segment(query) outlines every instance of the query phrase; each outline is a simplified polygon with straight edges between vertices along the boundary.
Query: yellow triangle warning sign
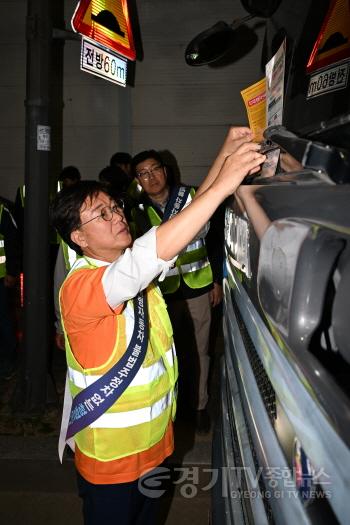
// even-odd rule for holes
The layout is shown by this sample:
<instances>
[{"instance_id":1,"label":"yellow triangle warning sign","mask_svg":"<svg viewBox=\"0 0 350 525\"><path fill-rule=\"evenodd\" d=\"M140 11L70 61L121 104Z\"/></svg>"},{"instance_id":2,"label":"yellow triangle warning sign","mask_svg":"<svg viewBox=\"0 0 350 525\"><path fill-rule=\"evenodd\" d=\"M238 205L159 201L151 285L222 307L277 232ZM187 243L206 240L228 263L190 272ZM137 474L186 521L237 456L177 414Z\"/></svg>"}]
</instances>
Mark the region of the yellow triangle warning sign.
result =
<instances>
[{"instance_id":1,"label":"yellow triangle warning sign","mask_svg":"<svg viewBox=\"0 0 350 525\"><path fill-rule=\"evenodd\" d=\"M127 0L80 0L72 19L72 26L75 31L84 35L110 49L131 60L135 60L136 56L127 2Z\"/></svg>"},{"instance_id":2,"label":"yellow triangle warning sign","mask_svg":"<svg viewBox=\"0 0 350 525\"><path fill-rule=\"evenodd\" d=\"M308 73L320 69L350 57L350 8L348 0L332 0L330 7L324 21L317 39L311 54L306 68Z\"/></svg>"}]
</instances>

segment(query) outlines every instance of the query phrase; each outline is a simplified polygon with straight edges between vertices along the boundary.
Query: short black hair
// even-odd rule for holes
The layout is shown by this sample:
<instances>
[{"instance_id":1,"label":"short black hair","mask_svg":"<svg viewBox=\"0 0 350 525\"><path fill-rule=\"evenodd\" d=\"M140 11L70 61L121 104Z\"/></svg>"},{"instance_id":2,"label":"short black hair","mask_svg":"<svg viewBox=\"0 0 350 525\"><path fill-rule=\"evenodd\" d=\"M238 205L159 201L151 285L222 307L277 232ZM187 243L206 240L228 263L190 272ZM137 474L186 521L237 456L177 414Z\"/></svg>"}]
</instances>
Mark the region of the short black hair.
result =
<instances>
[{"instance_id":1,"label":"short black hair","mask_svg":"<svg viewBox=\"0 0 350 525\"><path fill-rule=\"evenodd\" d=\"M151 149L152 150L146 150L141 152L137 154L132 158L131 165L132 172L133 176L136 176L136 166L140 163L150 158L155 160L160 163L159 164L163 166L164 164L162 159L159 153L155 150Z\"/></svg>"},{"instance_id":2,"label":"short black hair","mask_svg":"<svg viewBox=\"0 0 350 525\"><path fill-rule=\"evenodd\" d=\"M125 191L129 183L129 178L122 168L118 166L107 166L101 170L98 177L100 181L112 187L117 191L121 192Z\"/></svg>"},{"instance_id":3,"label":"short black hair","mask_svg":"<svg viewBox=\"0 0 350 525\"><path fill-rule=\"evenodd\" d=\"M75 166L65 166L67 167L63 168L58 178L59 181L63 181L65 179L69 179L73 181L77 182L81 180L81 175L79 169Z\"/></svg>"},{"instance_id":4,"label":"short black hair","mask_svg":"<svg viewBox=\"0 0 350 525\"><path fill-rule=\"evenodd\" d=\"M120 164L130 164L132 159L131 155L129 153L123 152L118 152L114 154L113 154L110 160L110 166L116 166Z\"/></svg>"},{"instance_id":5,"label":"short black hair","mask_svg":"<svg viewBox=\"0 0 350 525\"><path fill-rule=\"evenodd\" d=\"M104 185L97 181L81 181L76 184L60 191L56 196L51 206L51 222L65 243L80 255L82 255L82 251L80 247L71 240L71 233L82 225L80 215L81 209L86 199L90 198L91 200L101 192L109 194L107 189Z\"/></svg>"}]
</instances>

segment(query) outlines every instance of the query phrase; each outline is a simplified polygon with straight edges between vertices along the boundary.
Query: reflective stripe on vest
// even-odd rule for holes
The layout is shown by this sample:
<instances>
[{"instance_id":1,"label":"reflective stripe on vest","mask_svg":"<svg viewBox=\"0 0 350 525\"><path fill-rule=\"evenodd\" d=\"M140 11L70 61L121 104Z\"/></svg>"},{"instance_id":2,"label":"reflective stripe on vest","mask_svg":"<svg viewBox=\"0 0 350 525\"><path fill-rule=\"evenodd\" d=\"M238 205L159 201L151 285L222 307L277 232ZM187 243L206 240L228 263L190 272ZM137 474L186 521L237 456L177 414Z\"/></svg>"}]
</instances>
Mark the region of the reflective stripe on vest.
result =
<instances>
[{"instance_id":1,"label":"reflective stripe on vest","mask_svg":"<svg viewBox=\"0 0 350 525\"><path fill-rule=\"evenodd\" d=\"M22 207L24 207L25 195L25 187L23 184L20 188L20 193L22 205Z\"/></svg>"},{"instance_id":2,"label":"reflective stripe on vest","mask_svg":"<svg viewBox=\"0 0 350 525\"><path fill-rule=\"evenodd\" d=\"M157 418L171 406L173 398L173 392L168 392L164 397L150 406L144 408L126 412L112 413L105 413L93 423L91 424L91 428L120 428L120 429L147 423Z\"/></svg>"},{"instance_id":3,"label":"reflective stripe on vest","mask_svg":"<svg viewBox=\"0 0 350 525\"><path fill-rule=\"evenodd\" d=\"M179 267L181 267L181 272L183 274L192 272L197 271L210 265L209 261L206 256L207 254L205 246L204 239L200 238L186 247L186 251L180 254L176 262L176 266L167 272L167 277L180 274Z\"/></svg>"},{"instance_id":4,"label":"reflective stripe on vest","mask_svg":"<svg viewBox=\"0 0 350 525\"><path fill-rule=\"evenodd\" d=\"M163 299L155 286L150 284L147 291L150 325L149 344L144 362L130 385L114 405L93 423L75 435L75 440L82 453L100 461L108 461L131 455L150 448L162 439L171 419L175 418L176 400L174 393L177 377L177 360L173 345L171 326ZM95 381L117 362L129 343L132 333L134 312L132 304L129 300L122 313L115 316L117 336L114 347L108 359L102 366L92 369L83 369L75 359L66 336L66 350L70 390L73 397L90 383ZM88 259L80 258L75 263L71 272L96 268Z\"/></svg>"},{"instance_id":5,"label":"reflective stripe on vest","mask_svg":"<svg viewBox=\"0 0 350 525\"><path fill-rule=\"evenodd\" d=\"M163 363L163 359L161 358L153 365L146 368L141 368L139 372L130 384L129 387L136 386L145 385L157 379L167 371ZM68 366L68 375L70 380L77 388L83 389L89 386L99 379L103 375L98 375L88 376ZM174 350L173 347L166 352L166 357L170 366L174 366Z\"/></svg>"},{"instance_id":6,"label":"reflective stripe on vest","mask_svg":"<svg viewBox=\"0 0 350 525\"><path fill-rule=\"evenodd\" d=\"M4 278L6 274L6 260L5 247L4 238L2 234L0 234L0 278ZM1 224L2 215L4 207L2 203L0 206L0 222Z\"/></svg>"},{"instance_id":7,"label":"reflective stripe on vest","mask_svg":"<svg viewBox=\"0 0 350 525\"><path fill-rule=\"evenodd\" d=\"M200 270L205 268L209 266L210 264L208 260L202 260L195 263L192 263L181 265L181 272L186 274ZM177 267L170 269L167 273L167 277L178 275L179 275L179 269Z\"/></svg>"}]
</instances>

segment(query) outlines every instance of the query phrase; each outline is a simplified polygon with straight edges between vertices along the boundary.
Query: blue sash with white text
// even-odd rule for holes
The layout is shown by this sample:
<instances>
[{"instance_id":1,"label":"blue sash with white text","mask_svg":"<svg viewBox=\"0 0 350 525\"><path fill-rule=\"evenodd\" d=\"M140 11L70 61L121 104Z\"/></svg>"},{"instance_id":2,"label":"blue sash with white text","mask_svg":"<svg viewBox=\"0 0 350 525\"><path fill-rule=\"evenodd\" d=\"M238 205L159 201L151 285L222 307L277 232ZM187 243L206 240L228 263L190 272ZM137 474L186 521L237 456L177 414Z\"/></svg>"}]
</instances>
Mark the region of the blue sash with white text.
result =
<instances>
[{"instance_id":1,"label":"blue sash with white text","mask_svg":"<svg viewBox=\"0 0 350 525\"><path fill-rule=\"evenodd\" d=\"M172 191L169 198L167 205L166 205L163 217L162 222L163 223L170 219L180 211L186 203L188 196L190 192L190 187L181 186L179 187L175 187Z\"/></svg>"},{"instance_id":2,"label":"blue sash with white text","mask_svg":"<svg viewBox=\"0 0 350 525\"><path fill-rule=\"evenodd\" d=\"M140 293L133 299L135 324L130 342L126 351L119 361L107 372L93 383L77 394L74 399L72 405L66 437L66 441L80 431L94 422L113 405L126 389L134 378L142 364L146 354L148 342L148 313L146 292Z\"/></svg>"}]
</instances>

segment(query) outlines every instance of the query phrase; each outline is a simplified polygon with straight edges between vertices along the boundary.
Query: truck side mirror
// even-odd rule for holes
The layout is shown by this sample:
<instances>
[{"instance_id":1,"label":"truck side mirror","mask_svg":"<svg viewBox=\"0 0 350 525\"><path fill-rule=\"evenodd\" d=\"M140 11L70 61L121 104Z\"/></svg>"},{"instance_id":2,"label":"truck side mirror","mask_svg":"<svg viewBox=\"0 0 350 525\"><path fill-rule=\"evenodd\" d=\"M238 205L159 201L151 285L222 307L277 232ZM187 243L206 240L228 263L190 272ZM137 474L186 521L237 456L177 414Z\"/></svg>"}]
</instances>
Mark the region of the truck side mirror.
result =
<instances>
[{"instance_id":1,"label":"truck side mirror","mask_svg":"<svg viewBox=\"0 0 350 525\"><path fill-rule=\"evenodd\" d=\"M185 53L185 60L188 65L193 66L200 66L209 64L218 60L225 55L232 45L234 41L235 33L235 29L254 17L251 14L241 19L235 21L231 24L228 24L222 21L217 22L215 25L197 35L187 46Z\"/></svg>"},{"instance_id":2,"label":"truck side mirror","mask_svg":"<svg viewBox=\"0 0 350 525\"><path fill-rule=\"evenodd\" d=\"M280 5L282 0L241 0L241 3L246 11L255 17L270 18L274 13Z\"/></svg>"},{"instance_id":3,"label":"truck side mirror","mask_svg":"<svg viewBox=\"0 0 350 525\"><path fill-rule=\"evenodd\" d=\"M188 65L193 66L200 66L209 64L218 60L224 56L231 47L234 41L235 34L235 30L241 26L247 21L255 17L268 18L274 13L281 3L281 0L241 0L242 5L250 14L240 19L234 21L230 24L220 21L208 29L197 35L187 46L185 53L185 60Z\"/></svg>"}]
</instances>

